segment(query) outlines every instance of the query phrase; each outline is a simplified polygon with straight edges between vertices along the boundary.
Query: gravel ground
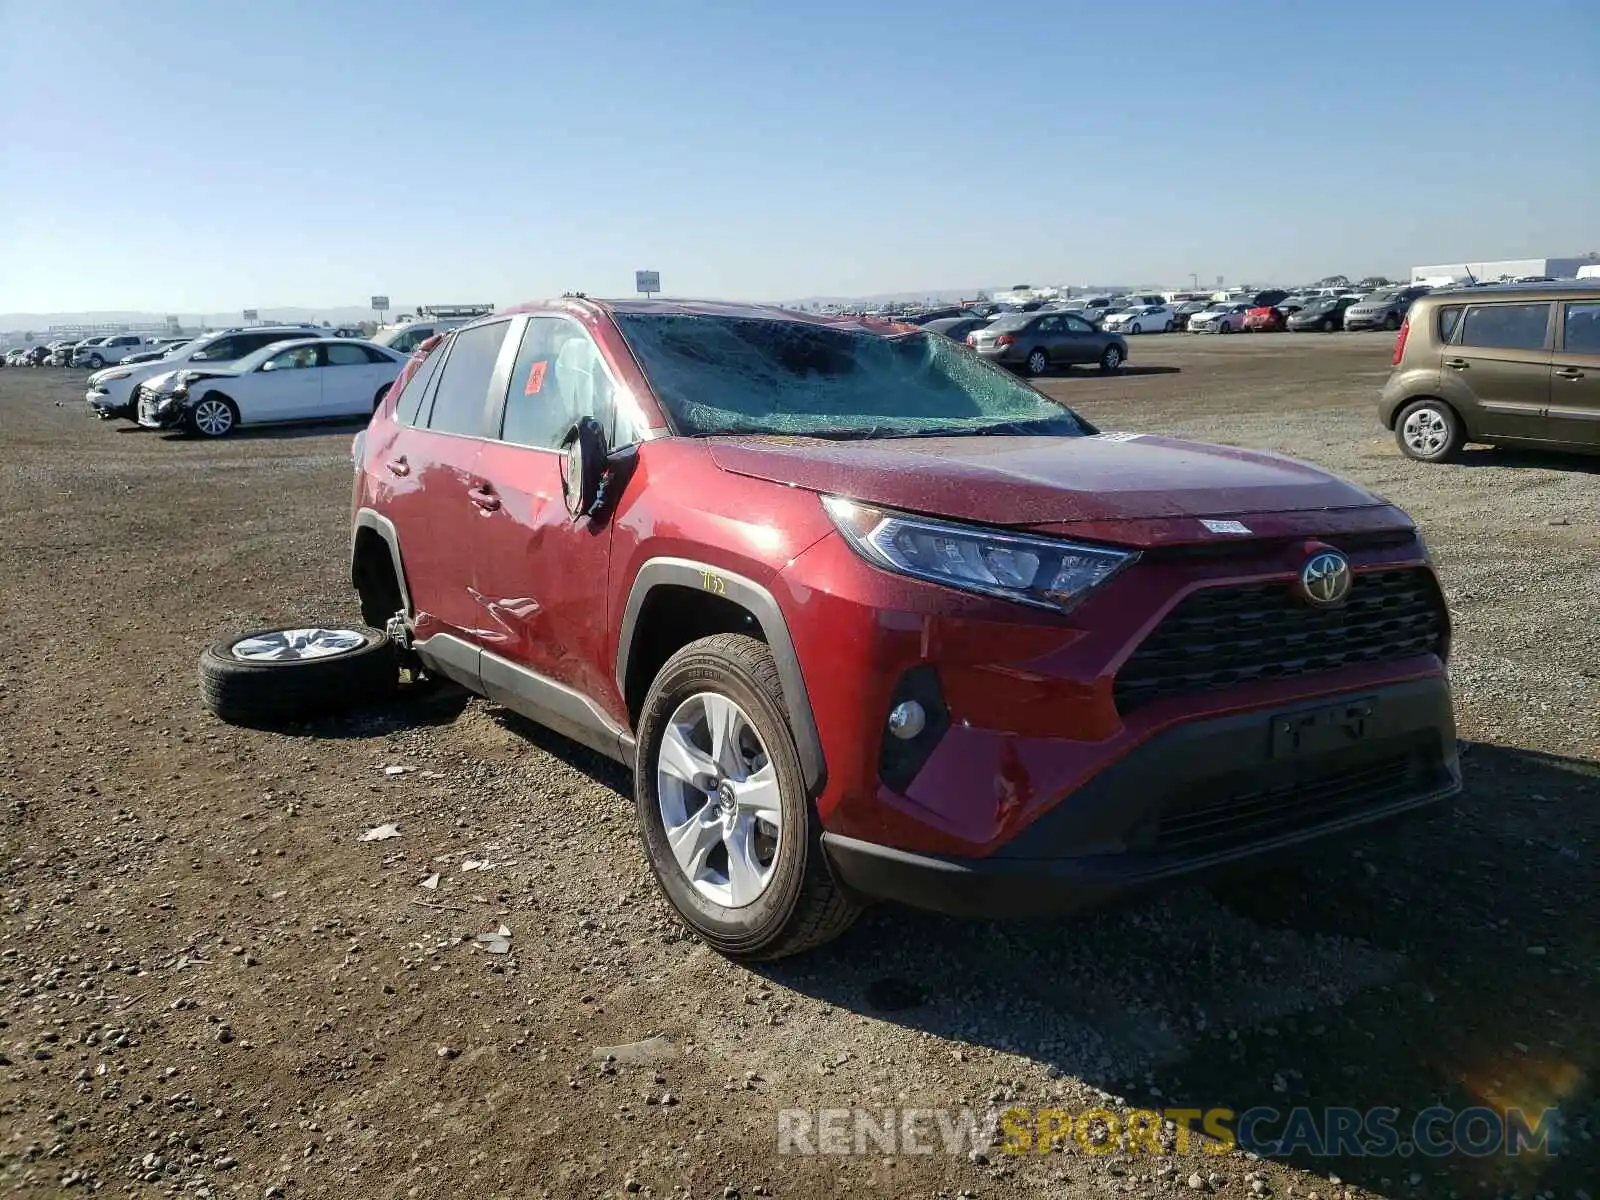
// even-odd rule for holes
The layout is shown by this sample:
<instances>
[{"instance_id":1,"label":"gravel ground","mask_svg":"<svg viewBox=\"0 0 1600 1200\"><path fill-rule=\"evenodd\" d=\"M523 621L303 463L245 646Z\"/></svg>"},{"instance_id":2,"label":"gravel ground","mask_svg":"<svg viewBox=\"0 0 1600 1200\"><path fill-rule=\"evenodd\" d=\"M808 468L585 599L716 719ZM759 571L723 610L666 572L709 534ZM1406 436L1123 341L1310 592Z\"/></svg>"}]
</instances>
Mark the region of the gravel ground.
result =
<instances>
[{"instance_id":1,"label":"gravel ground","mask_svg":"<svg viewBox=\"0 0 1600 1200\"><path fill-rule=\"evenodd\" d=\"M1451 819L1405 828L1372 845L1328 849L1282 873L1166 894L1053 926L966 923L880 907L824 952L756 970L729 965L683 934L647 879L621 770L501 710L450 692L284 735L230 729L198 707L193 664L204 642L239 627L356 611L345 573L350 430L292 431L207 445L95 422L83 412L81 374L0 371L0 812L0 1186L25 1194L317 1196L1172 1196L1599 1196L1600 941L1587 907L1598 889L1597 485L1591 461L1475 451L1458 467L1404 461L1373 416L1390 340L1387 336L1142 337L1125 377L1078 374L1047 383L1105 429L1144 429L1284 451L1358 479L1411 510L1434 548L1456 620L1454 677L1470 789ZM1561 1106L1565 1130L1557 1155L1251 1159L1240 1155L1004 1151L778 1155L777 1113L800 1108L1208 1107L1393 1106L1409 1117L1432 1104ZM505 927L509 954L480 953L473 936ZM362 843L362 832L388 822L400 836ZM604 1050L659 1035L646 1050Z\"/></svg>"}]
</instances>

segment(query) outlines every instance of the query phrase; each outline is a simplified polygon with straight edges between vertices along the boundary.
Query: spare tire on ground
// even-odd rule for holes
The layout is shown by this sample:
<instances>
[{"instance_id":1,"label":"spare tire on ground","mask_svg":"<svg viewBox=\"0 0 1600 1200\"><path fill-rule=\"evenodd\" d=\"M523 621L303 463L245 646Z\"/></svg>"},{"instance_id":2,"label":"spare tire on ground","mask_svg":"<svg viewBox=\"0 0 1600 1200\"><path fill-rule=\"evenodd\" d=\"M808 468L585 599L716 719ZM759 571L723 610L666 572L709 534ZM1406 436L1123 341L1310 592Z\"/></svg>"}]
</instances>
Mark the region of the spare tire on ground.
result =
<instances>
[{"instance_id":1,"label":"spare tire on ground","mask_svg":"<svg viewBox=\"0 0 1600 1200\"><path fill-rule=\"evenodd\" d=\"M231 636L208 647L201 655L198 669L201 698L207 708L227 723L251 726L276 726L327 715L386 700L399 686L399 657L395 646L385 632L359 625L332 622L284 628L255 630Z\"/></svg>"}]
</instances>

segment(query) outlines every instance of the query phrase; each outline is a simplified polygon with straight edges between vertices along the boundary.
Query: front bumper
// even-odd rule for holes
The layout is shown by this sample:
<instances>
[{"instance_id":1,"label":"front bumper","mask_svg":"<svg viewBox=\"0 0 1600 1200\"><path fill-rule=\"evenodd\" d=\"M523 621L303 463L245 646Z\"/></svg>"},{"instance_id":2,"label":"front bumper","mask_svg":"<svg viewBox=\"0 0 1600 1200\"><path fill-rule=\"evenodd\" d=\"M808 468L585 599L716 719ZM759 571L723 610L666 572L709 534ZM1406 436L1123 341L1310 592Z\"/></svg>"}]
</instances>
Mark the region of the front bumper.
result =
<instances>
[{"instance_id":1,"label":"front bumper","mask_svg":"<svg viewBox=\"0 0 1600 1200\"><path fill-rule=\"evenodd\" d=\"M863 898L895 901L959 916L994 917L1055 915L1341 835L1358 835L1401 818L1442 812L1461 785L1448 683L1441 675L1321 698L1311 708L1253 710L1176 726L1151 738L1082 785L992 854L981 858L915 853L825 831L822 839L837 879ZM1337 723L1297 750L1281 728L1309 710L1347 715L1360 726L1360 736L1345 740Z\"/></svg>"},{"instance_id":2,"label":"front bumper","mask_svg":"<svg viewBox=\"0 0 1600 1200\"><path fill-rule=\"evenodd\" d=\"M182 402L173 398L164 410L160 405L168 398L152 395L144 390L137 394L136 420L141 427L156 429L169 429L177 427L182 423L185 411Z\"/></svg>"},{"instance_id":3,"label":"front bumper","mask_svg":"<svg viewBox=\"0 0 1600 1200\"><path fill-rule=\"evenodd\" d=\"M136 402L132 394L121 401L108 392L91 389L85 393L85 403L99 415L105 417L133 417L136 413Z\"/></svg>"},{"instance_id":4,"label":"front bumper","mask_svg":"<svg viewBox=\"0 0 1600 1200\"><path fill-rule=\"evenodd\" d=\"M1364 315L1359 317L1345 316L1343 326L1346 331L1361 331L1382 329L1390 314L1385 313L1376 315Z\"/></svg>"}]
</instances>

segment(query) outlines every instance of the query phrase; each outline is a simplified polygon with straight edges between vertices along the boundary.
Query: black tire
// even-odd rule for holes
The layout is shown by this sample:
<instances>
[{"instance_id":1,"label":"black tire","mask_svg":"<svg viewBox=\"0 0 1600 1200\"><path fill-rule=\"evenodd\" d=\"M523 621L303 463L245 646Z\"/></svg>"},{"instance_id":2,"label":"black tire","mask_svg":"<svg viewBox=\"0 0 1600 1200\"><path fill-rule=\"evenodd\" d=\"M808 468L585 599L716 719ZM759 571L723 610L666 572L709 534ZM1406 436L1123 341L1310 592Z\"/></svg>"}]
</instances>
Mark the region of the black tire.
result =
<instances>
[{"instance_id":1,"label":"black tire","mask_svg":"<svg viewBox=\"0 0 1600 1200\"><path fill-rule=\"evenodd\" d=\"M1025 369L1030 376L1039 377L1048 373L1049 367L1048 353L1041 347L1033 349L1029 354L1025 362Z\"/></svg>"},{"instance_id":2,"label":"black tire","mask_svg":"<svg viewBox=\"0 0 1600 1200\"><path fill-rule=\"evenodd\" d=\"M1099 359L1099 369L1101 373L1108 374L1118 372L1125 361L1125 357L1120 347L1114 344L1106 347Z\"/></svg>"},{"instance_id":3,"label":"black tire","mask_svg":"<svg viewBox=\"0 0 1600 1200\"><path fill-rule=\"evenodd\" d=\"M183 427L188 436L208 438L220 438L228 436L238 428L240 416L237 406L231 398L220 392L212 391L204 394L184 413ZM202 406L214 401L222 403L231 415L231 421L226 428L216 432L207 432L196 417Z\"/></svg>"},{"instance_id":4,"label":"black tire","mask_svg":"<svg viewBox=\"0 0 1600 1200\"><path fill-rule=\"evenodd\" d=\"M1383 326L1385 330L1393 332L1398 330L1401 323L1401 319L1399 315L1391 312L1385 319Z\"/></svg>"},{"instance_id":5,"label":"black tire","mask_svg":"<svg viewBox=\"0 0 1600 1200\"><path fill-rule=\"evenodd\" d=\"M253 630L231 636L206 648L199 659L198 674L201 699L206 708L227 723L253 727L274 727L377 703L391 696L399 684L399 663L395 645L383 631L336 621L323 626L362 633L363 643L359 648L329 657L299 660L245 661L232 655L232 647L245 639L275 633L276 629Z\"/></svg>"},{"instance_id":6,"label":"black tire","mask_svg":"<svg viewBox=\"0 0 1600 1200\"><path fill-rule=\"evenodd\" d=\"M1336 322L1331 318L1324 318L1320 323L1319 327L1323 332L1328 333L1336 332Z\"/></svg>"},{"instance_id":7,"label":"black tire","mask_svg":"<svg viewBox=\"0 0 1600 1200\"><path fill-rule=\"evenodd\" d=\"M106 365L103 358L100 354L95 354L90 356L87 362L91 369L97 370L102 368Z\"/></svg>"},{"instance_id":8,"label":"black tire","mask_svg":"<svg viewBox=\"0 0 1600 1200\"><path fill-rule=\"evenodd\" d=\"M805 951L842 935L858 914L861 906L834 881L820 840L821 825L806 788L782 696L777 668L768 645L756 639L738 634L719 634L690 643L670 658L650 686L639 721L634 791L640 834L656 880L684 923L717 951L735 960L773 959ZM700 893L682 871L667 842L658 794L656 767L665 726L680 704L697 693L721 693L741 707L764 744L778 778L783 832L779 839L773 877L759 897L744 908L725 908Z\"/></svg>"},{"instance_id":9,"label":"black tire","mask_svg":"<svg viewBox=\"0 0 1600 1200\"><path fill-rule=\"evenodd\" d=\"M392 384L385 384L375 392L373 403L373 412L376 413L391 389Z\"/></svg>"},{"instance_id":10,"label":"black tire","mask_svg":"<svg viewBox=\"0 0 1600 1200\"><path fill-rule=\"evenodd\" d=\"M1459 416L1449 404L1442 400L1431 398L1423 398L1406 405L1396 417L1394 428L1397 442L1403 454L1417 461L1432 463L1444 463L1456 458L1465 442L1465 428ZM1443 438L1438 440L1437 448L1430 449L1424 444L1415 445L1408 439L1407 422L1414 414L1423 417L1432 415L1443 428Z\"/></svg>"},{"instance_id":11,"label":"black tire","mask_svg":"<svg viewBox=\"0 0 1600 1200\"><path fill-rule=\"evenodd\" d=\"M1225 320L1220 320L1214 326L1215 330L1218 334L1227 335L1233 332L1229 323Z\"/></svg>"}]
</instances>

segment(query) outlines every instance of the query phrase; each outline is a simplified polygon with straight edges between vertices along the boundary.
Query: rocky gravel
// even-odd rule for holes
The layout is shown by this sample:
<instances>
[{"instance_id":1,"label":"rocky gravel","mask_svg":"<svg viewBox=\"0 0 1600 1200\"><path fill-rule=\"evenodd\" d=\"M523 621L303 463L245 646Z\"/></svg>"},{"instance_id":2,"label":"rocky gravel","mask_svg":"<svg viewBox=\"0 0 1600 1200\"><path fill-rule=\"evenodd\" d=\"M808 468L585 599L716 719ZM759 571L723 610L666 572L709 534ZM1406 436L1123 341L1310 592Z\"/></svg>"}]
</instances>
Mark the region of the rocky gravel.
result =
<instances>
[{"instance_id":1,"label":"rocky gravel","mask_svg":"<svg viewBox=\"0 0 1600 1200\"><path fill-rule=\"evenodd\" d=\"M1270 873L1143 898L1057 924L962 922L882 907L820 953L753 969L725 962L682 931L648 879L621 769L488 703L443 689L364 714L274 734L223 727L198 706L194 662L206 641L238 628L357 611L345 578L351 429L288 431L207 445L93 421L83 412L81 374L0 370L0 1188L20 1195L918 1197L1600 1197L1595 1078L1600 1066L1600 942L1589 906L1600 891L1600 786L1598 461L1474 450L1456 467L1410 464L1374 421L1387 337L1136 338L1132 372L1111 380L1081 373L1047 382L1104 428L1149 430L1279 450L1350 475L1412 511L1438 561L1456 624L1453 676L1469 789L1453 816L1277 865ZM1100 1110L1119 1124L1132 1109L1393 1106L1409 1118L1431 1105L1561 1107L1557 1154L1213 1155L1165 1130L1130 1152L1102 1121L1013 1155L981 1121L1008 1108ZM932 1114L921 1143L864 1141L861 1154L780 1153L780 1113L834 1109L976 1113L978 1135L949 1144Z\"/></svg>"}]
</instances>

